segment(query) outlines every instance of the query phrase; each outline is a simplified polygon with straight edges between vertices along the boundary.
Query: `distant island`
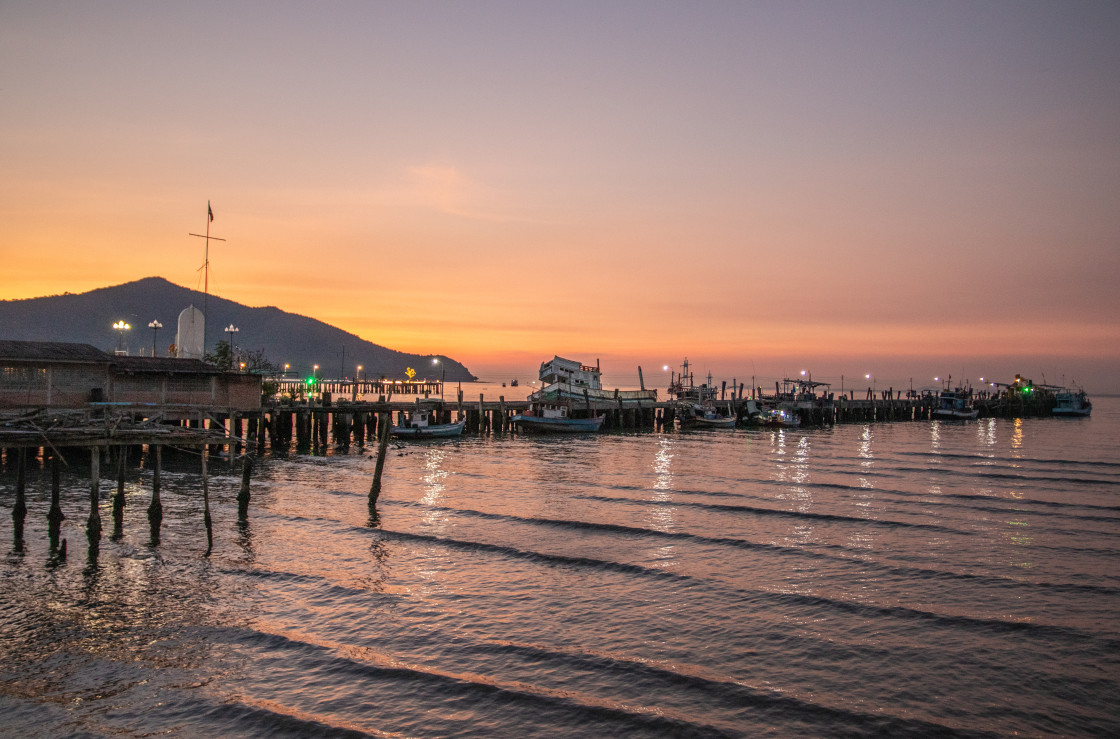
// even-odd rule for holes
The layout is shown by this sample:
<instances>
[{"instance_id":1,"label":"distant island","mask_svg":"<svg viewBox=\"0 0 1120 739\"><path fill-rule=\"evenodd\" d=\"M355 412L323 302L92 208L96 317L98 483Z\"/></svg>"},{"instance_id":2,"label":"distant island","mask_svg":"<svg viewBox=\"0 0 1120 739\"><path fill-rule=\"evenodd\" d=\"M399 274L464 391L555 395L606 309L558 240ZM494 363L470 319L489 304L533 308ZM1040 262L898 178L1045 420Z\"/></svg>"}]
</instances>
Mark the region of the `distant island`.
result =
<instances>
[{"instance_id":1,"label":"distant island","mask_svg":"<svg viewBox=\"0 0 1120 739\"><path fill-rule=\"evenodd\" d=\"M191 304L200 309L207 302L207 350L213 351L217 343L230 337L222 330L231 324L239 329L233 336L235 348L245 352L258 352L281 370L288 364L290 374L310 373L314 365L319 365L318 376L331 378L354 377L360 364L364 378L405 378L406 369L415 368L417 378L443 379L453 382L469 382L477 379L463 364L446 356L411 354L390 349L315 319L283 311L276 307L250 307L213 295L206 296L201 292L176 285L161 277L152 277L83 293L0 301L0 339L87 343L111 353L123 342L130 354L151 356L154 344L157 356L167 356L168 346L175 341L178 315ZM131 326L124 336L113 330L113 324L123 320ZM153 320L163 325L158 331L148 327Z\"/></svg>"}]
</instances>

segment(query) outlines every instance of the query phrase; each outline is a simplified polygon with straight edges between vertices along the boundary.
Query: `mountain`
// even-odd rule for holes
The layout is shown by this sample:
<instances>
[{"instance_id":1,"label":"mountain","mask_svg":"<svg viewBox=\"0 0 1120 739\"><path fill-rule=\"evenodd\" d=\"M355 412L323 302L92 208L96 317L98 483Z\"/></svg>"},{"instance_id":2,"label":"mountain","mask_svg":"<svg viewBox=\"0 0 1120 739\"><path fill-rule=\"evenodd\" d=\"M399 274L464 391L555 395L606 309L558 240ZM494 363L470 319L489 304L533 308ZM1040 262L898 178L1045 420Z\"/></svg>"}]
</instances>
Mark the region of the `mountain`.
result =
<instances>
[{"instance_id":1,"label":"mountain","mask_svg":"<svg viewBox=\"0 0 1120 739\"><path fill-rule=\"evenodd\" d=\"M205 295L155 276L89 292L0 302L0 339L88 343L111 353L118 348L120 334L111 327L121 319L132 326L123 339L132 355L152 355L153 339L159 356L167 356L168 345L175 341L179 313L191 304L202 310ZM357 365L363 365L363 376L405 379L405 368L415 367L418 378L470 381L476 379L463 364L441 355L419 355L400 352L376 344L312 318L286 312L274 307L253 308L210 294L207 303L207 350L212 351L217 342L230 338L222 329L231 324L239 329L233 340L236 347L245 351L260 351L278 367L288 363L295 374L311 373L313 364L319 364L320 378L354 377ZM156 332L147 325L157 319L164 327Z\"/></svg>"}]
</instances>

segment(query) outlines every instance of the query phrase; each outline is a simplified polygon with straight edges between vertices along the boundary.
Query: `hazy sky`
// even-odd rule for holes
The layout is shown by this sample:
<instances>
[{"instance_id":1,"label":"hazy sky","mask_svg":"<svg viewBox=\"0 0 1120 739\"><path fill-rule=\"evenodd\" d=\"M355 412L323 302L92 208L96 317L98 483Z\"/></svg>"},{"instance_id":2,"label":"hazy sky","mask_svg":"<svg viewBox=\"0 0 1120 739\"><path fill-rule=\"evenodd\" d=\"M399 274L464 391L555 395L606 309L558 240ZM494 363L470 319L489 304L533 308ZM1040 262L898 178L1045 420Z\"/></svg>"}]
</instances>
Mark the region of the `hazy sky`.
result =
<instances>
[{"instance_id":1,"label":"hazy sky","mask_svg":"<svg viewBox=\"0 0 1120 739\"><path fill-rule=\"evenodd\" d=\"M1041 373L1120 390L1120 6L1119 2L403 2L0 2L0 298L20 298L93 289L154 275L201 289L202 240L208 199L214 207L213 233L229 241L211 247L211 291L229 299L314 316L394 349L451 355L478 372L533 365L556 354L621 366L677 364L686 354L701 370L778 375L809 367L816 376Z\"/></svg>"}]
</instances>

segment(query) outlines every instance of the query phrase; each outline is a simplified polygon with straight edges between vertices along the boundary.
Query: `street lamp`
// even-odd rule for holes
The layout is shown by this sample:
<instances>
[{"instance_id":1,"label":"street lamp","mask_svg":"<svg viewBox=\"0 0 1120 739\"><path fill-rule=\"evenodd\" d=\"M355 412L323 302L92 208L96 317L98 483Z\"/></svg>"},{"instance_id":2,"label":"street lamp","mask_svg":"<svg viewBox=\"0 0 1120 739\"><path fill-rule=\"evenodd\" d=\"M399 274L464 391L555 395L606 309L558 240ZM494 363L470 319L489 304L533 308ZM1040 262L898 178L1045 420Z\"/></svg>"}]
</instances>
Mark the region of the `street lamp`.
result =
<instances>
[{"instance_id":1,"label":"street lamp","mask_svg":"<svg viewBox=\"0 0 1120 739\"><path fill-rule=\"evenodd\" d=\"M363 365L358 364L356 368L356 381L361 382L361 374L363 369Z\"/></svg>"},{"instance_id":2,"label":"street lamp","mask_svg":"<svg viewBox=\"0 0 1120 739\"><path fill-rule=\"evenodd\" d=\"M232 358L233 346L233 334L237 333L241 329L235 327L232 323L224 329L228 336L229 347Z\"/></svg>"},{"instance_id":3,"label":"street lamp","mask_svg":"<svg viewBox=\"0 0 1120 739\"><path fill-rule=\"evenodd\" d=\"M441 369L441 400L443 397L443 384L445 380L446 370L445 365L438 359L440 358L433 357L432 361L433 365L440 365Z\"/></svg>"},{"instance_id":4,"label":"street lamp","mask_svg":"<svg viewBox=\"0 0 1120 739\"><path fill-rule=\"evenodd\" d=\"M153 328L153 351L152 356L155 357L157 350L157 333L159 329L163 327L162 323L157 320L153 320L148 324L149 328Z\"/></svg>"},{"instance_id":5,"label":"street lamp","mask_svg":"<svg viewBox=\"0 0 1120 739\"><path fill-rule=\"evenodd\" d=\"M113 324L113 328L119 332L119 336L117 353L124 353L124 332L131 329L129 324L122 320L121 320Z\"/></svg>"}]
</instances>

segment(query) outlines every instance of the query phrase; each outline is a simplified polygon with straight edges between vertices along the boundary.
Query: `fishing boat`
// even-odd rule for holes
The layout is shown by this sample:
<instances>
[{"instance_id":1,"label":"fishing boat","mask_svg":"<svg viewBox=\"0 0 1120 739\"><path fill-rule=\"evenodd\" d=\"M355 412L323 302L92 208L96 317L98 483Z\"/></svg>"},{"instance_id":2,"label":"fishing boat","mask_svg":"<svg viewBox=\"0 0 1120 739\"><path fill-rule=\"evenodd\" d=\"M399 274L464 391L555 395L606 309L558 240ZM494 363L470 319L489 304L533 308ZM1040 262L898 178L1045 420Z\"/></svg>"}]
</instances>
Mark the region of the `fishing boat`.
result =
<instances>
[{"instance_id":1,"label":"fishing boat","mask_svg":"<svg viewBox=\"0 0 1120 739\"><path fill-rule=\"evenodd\" d=\"M760 413L756 420L752 418L752 423L755 425L768 428L798 428L801 424L800 416L795 412L791 410L779 408L768 409Z\"/></svg>"},{"instance_id":2,"label":"fishing boat","mask_svg":"<svg viewBox=\"0 0 1120 739\"><path fill-rule=\"evenodd\" d=\"M589 404L598 401L604 401L616 404L621 401L624 405L631 406L644 402L657 402L657 391L653 389L627 390L608 390L603 388L601 380L601 372L598 362L594 366L581 364L582 362L554 356L554 358L541 364L539 375L542 387L530 395L530 402L548 402L585 401Z\"/></svg>"},{"instance_id":3,"label":"fishing boat","mask_svg":"<svg viewBox=\"0 0 1120 739\"><path fill-rule=\"evenodd\" d=\"M692 428L725 429L734 428L736 424L736 418L732 415L725 415L721 413L713 406L705 406L697 404L678 406L678 412L676 418L682 428Z\"/></svg>"},{"instance_id":4,"label":"fishing boat","mask_svg":"<svg viewBox=\"0 0 1120 739\"><path fill-rule=\"evenodd\" d=\"M430 424L429 414L425 412L413 412L405 425L397 426L392 426L392 434L397 437L407 439L424 438L455 437L461 435L465 424L465 418L455 423L443 424Z\"/></svg>"},{"instance_id":5,"label":"fishing boat","mask_svg":"<svg viewBox=\"0 0 1120 739\"><path fill-rule=\"evenodd\" d=\"M1055 406L1051 413L1057 417L1090 417L1093 405L1082 388L1061 388L1055 394Z\"/></svg>"},{"instance_id":6,"label":"fishing boat","mask_svg":"<svg viewBox=\"0 0 1120 739\"><path fill-rule=\"evenodd\" d=\"M680 376L672 376L668 390L669 394L676 403L675 421L682 428L735 428L736 419L729 405L724 414L717 404L716 398L717 392L709 372L707 382L699 385L695 385L693 373L689 371L689 360L685 358Z\"/></svg>"},{"instance_id":7,"label":"fishing boat","mask_svg":"<svg viewBox=\"0 0 1120 739\"><path fill-rule=\"evenodd\" d=\"M973 405L971 388L958 387L954 390L943 389L938 396L938 407L932 410L932 418L946 420L965 420L977 418L979 411Z\"/></svg>"},{"instance_id":8,"label":"fishing boat","mask_svg":"<svg viewBox=\"0 0 1120 739\"><path fill-rule=\"evenodd\" d=\"M513 416L511 420L519 430L524 432L551 433L594 433L599 431L606 416L598 416L586 418L574 418L569 415L569 408L565 405L539 404L535 410L531 408L524 413Z\"/></svg>"}]
</instances>

